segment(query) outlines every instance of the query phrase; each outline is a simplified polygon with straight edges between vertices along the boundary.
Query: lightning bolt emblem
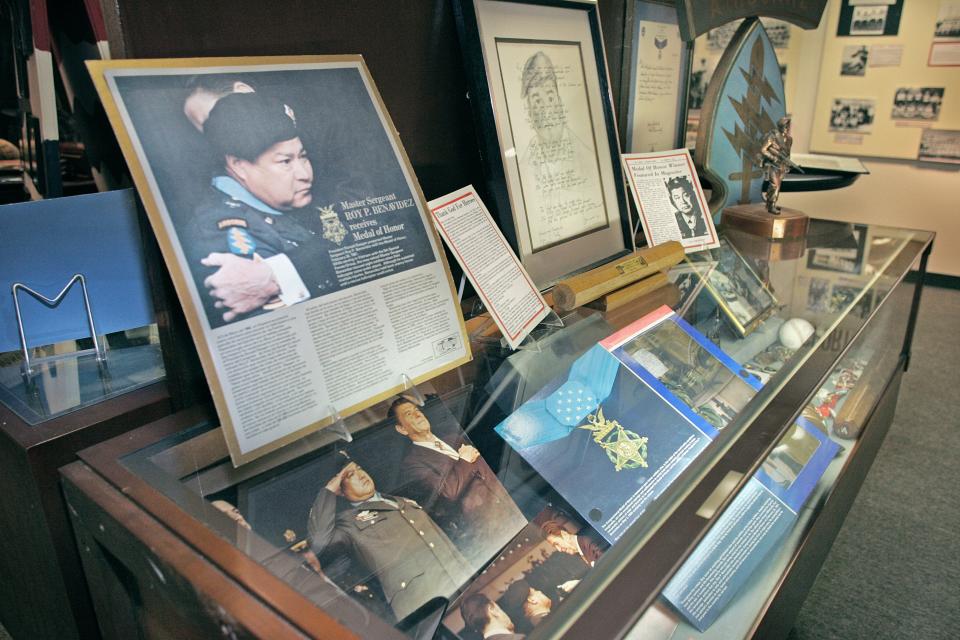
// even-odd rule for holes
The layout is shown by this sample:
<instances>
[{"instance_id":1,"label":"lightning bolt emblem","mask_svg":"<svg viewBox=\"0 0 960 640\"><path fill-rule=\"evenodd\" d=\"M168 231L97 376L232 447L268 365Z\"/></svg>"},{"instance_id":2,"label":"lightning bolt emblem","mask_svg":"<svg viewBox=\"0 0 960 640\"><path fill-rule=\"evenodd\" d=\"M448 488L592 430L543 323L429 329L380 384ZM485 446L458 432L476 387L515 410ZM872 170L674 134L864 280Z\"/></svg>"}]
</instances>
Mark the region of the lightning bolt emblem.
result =
<instances>
[{"instance_id":1,"label":"lightning bolt emblem","mask_svg":"<svg viewBox=\"0 0 960 640\"><path fill-rule=\"evenodd\" d=\"M728 97L741 122L735 123L733 131L722 129L728 141L741 158L741 169L728 175L730 180L741 181L741 190L740 203L745 204L750 202L750 186L752 180L763 176L762 168L754 162L764 135L775 127L774 119L763 109L764 102L769 103L779 102L775 89L764 76L764 46L761 38L757 38L752 46L748 70L739 69L747 83L747 92L738 100L731 96Z\"/></svg>"}]
</instances>

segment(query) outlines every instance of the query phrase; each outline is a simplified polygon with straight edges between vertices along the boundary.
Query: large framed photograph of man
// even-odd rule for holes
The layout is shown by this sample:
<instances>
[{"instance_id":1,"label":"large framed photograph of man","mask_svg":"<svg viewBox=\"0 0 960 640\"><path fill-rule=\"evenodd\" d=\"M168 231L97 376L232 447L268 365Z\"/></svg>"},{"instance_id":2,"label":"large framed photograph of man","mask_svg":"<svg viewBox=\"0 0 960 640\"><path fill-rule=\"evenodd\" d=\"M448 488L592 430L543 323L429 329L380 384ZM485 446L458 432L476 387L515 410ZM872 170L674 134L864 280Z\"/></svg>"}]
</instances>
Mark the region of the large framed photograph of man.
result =
<instances>
[{"instance_id":1,"label":"large framed photograph of man","mask_svg":"<svg viewBox=\"0 0 960 640\"><path fill-rule=\"evenodd\" d=\"M596 5L587 3L459 0L454 4L471 88L471 100L485 162L487 199L504 233L538 287L545 289L564 277L631 252L633 247L630 219L619 160L619 149Z\"/></svg>"},{"instance_id":2,"label":"large framed photograph of man","mask_svg":"<svg viewBox=\"0 0 960 640\"><path fill-rule=\"evenodd\" d=\"M469 360L469 349L449 270L432 227L418 183L366 66L359 56L111 61L90 63L92 75L122 147L190 326L234 463L241 464L366 407L416 382L425 380Z\"/></svg>"}]
</instances>

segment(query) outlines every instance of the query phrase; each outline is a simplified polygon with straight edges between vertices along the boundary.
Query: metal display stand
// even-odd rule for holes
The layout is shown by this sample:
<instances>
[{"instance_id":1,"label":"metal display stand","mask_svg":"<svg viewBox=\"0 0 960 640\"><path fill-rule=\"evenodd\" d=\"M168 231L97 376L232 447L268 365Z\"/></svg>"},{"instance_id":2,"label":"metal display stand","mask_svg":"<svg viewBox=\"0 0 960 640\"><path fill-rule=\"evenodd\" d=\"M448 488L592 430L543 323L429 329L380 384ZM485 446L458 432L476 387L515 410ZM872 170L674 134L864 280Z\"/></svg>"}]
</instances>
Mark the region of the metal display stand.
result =
<instances>
[{"instance_id":1,"label":"metal display stand","mask_svg":"<svg viewBox=\"0 0 960 640\"><path fill-rule=\"evenodd\" d=\"M85 277L78 273L72 277L56 296L49 298L20 282L13 283L12 290L23 359L22 369L25 376L32 376L35 372L34 365L64 358L95 353L97 363L106 366L106 353L102 346L97 333L91 309L87 290ZM91 338L93 342L93 348L70 353L31 359L22 317L18 292L24 291L51 308L57 307L76 282L80 282L86 316Z\"/></svg>"}]
</instances>

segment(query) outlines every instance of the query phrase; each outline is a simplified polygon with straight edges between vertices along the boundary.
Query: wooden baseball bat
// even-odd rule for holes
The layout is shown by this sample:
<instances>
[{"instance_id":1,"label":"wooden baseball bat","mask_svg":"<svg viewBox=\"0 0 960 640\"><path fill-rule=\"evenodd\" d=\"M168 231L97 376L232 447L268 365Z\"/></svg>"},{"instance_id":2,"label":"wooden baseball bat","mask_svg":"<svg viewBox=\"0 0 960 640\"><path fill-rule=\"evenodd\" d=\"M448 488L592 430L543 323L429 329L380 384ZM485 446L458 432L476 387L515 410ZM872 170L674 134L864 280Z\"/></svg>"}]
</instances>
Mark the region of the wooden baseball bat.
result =
<instances>
[{"instance_id":1,"label":"wooden baseball bat","mask_svg":"<svg viewBox=\"0 0 960 640\"><path fill-rule=\"evenodd\" d=\"M593 301L611 292L638 281L656 272L679 263L685 255L682 245L677 241L670 241L663 244L638 250L629 256L559 282L553 289L554 302L557 310L563 312L570 311Z\"/></svg>"}]
</instances>

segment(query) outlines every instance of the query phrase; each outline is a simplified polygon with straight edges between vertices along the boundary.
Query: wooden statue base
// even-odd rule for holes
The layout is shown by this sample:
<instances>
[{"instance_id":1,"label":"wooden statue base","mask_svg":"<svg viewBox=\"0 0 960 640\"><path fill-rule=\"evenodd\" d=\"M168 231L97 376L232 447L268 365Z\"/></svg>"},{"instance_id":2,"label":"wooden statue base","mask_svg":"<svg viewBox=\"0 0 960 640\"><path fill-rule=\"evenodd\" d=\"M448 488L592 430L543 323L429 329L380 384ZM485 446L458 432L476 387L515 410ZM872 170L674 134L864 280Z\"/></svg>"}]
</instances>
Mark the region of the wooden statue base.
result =
<instances>
[{"instance_id":1,"label":"wooden statue base","mask_svg":"<svg viewBox=\"0 0 960 640\"><path fill-rule=\"evenodd\" d=\"M806 249L806 237L777 240L747 233L736 229L730 229L725 232L725 237L744 255L767 262L776 262L786 260L794 260L803 256Z\"/></svg>"},{"instance_id":2,"label":"wooden statue base","mask_svg":"<svg viewBox=\"0 0 960 640\"><path fill-rule=\"evenodd\" d=\"M798 210L782 207L779 214L772 214L767 211L764 202L745 205L735 205L724 208L722 213L721 222L727 228L736 229L745 233L778 241L806 237L810 217Z\"/></svg>"}]
</instances>

